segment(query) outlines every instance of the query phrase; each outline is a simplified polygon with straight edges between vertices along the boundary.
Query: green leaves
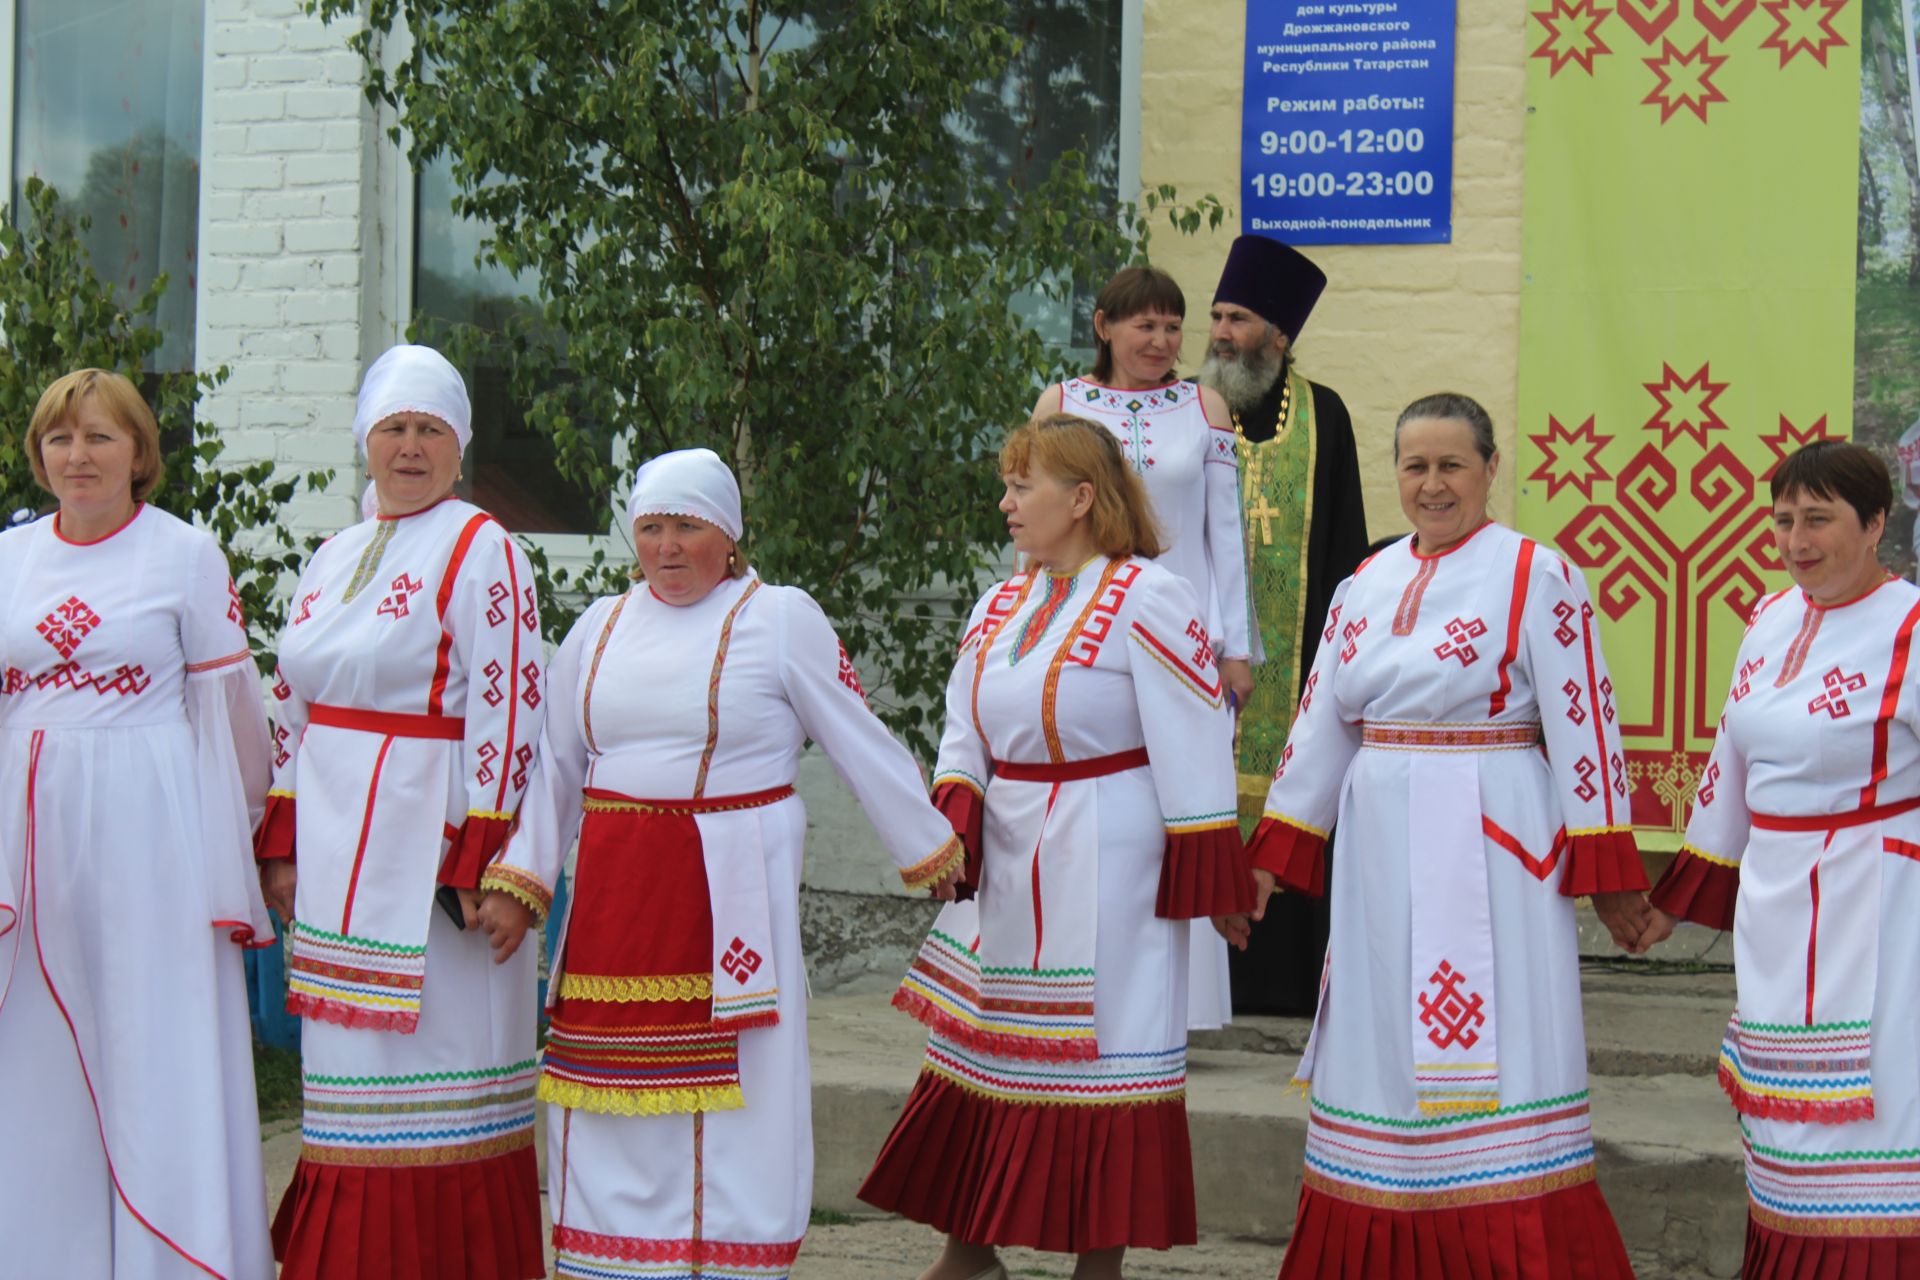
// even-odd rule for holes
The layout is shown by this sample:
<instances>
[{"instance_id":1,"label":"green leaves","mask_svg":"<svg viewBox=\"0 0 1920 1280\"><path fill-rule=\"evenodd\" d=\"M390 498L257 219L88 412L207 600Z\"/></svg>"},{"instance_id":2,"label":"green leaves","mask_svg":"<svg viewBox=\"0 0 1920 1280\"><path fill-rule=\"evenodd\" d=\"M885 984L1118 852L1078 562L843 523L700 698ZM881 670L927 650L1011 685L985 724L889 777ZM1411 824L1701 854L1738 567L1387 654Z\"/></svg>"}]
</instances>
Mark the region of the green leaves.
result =
<instances>
[{"instance_id":1,"label":"green leaves","mask_svg":"<svg viewBox=\"0 0 1920 1280\"><path fill-rule=\"evenodd\" d=\"M280 522L280 511L301 485L325 485L327 472L276 481L271 461L230 468L220 465L223 447L215 427L195 417L200 395L227 380L225 367L205 375L147 372L147 364L164 339L151 322L169 283L163 274L124 309L114 289L95 275L81 238L90 223L67 215L54 188L31 176L25 184L25 230L0 217L0 517L21 508L40 509L52 500L33 480L23 442L41 392L55 379L77 368L96 367L120 372L138 384L156 414L165 456L164 477L150 499L158 506L206 528L225 546L262 670L272 667L267 645L277 633L284 606L277 589L281 574L299 566L293 537Z\"/></svg>"},{"instance_id":2,"label":"green leaves","mask_svg":"<svg viewBox=\"0 0 1920 1280\"><path fill-rule=\"evenodd\" d=\"M1049 111L1094 120L1086 94L1105 55L1075 0L373 0L364 43L371 91L398 111L416 157L449 156L463 212L492 224L480 261L534 274L541 299L493 330L415 325L423 339L444 342L457 363L502 363L530 423L553 439L563 471L587 494L624 490L628 468L608 465L598 449L610 431L627 432L635 462L664 449L708 445L737 464L747 496L748 554L766 578L813 592L869 674L877 707L925 752L959 619L982 586L1005 535L992 461L1001 438L1064 367L1020 313L1036 295L1069 298L1145 252L1149 213L1186 232L1222 215L1217 200L1182 207L1168 188L1150 194L1145 212L1115 202L1114 141L1087 124L1077 144L1035 160L1032 135ZM403 24L413 42L391 75L380 73L380 43ZM570 591L617 588L623 564L567 581ZM358 23L358 0L314 0L326 17ZM1055 40L1043 50L1031 33L1044 10ZM563 596L549 612L557 628L569 622Z\"/></svg>"}]
</instances>

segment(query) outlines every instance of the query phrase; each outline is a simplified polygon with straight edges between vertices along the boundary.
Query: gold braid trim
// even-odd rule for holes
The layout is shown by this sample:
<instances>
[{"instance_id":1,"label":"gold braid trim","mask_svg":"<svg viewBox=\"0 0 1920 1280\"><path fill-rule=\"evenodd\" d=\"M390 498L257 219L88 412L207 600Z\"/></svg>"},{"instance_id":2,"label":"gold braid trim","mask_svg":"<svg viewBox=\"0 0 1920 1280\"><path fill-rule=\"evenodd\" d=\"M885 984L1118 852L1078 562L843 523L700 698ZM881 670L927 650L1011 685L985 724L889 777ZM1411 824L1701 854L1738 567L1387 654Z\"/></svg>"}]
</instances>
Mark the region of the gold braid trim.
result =
<instances>
[{"instance_id":1,"label":"gold braid trim","mask_svg":"<svg viewBox=\"0 0 1920 1280\"><path fill-rule=\"evenodd\" d=\"M900 874L906 887L913 890L926 888L939 882L954 870L965 863L965 848L956 834L932 854L913 866L902 870Z\"/></svg>"},{"instance_id":2,"label":"gold braid trim","mask_svg":"<svg viewBox=\"0 0 1920 1280\"><path fill-rule=\"evenodd\" d=\"M514 867L502 864L494 864L486 869L479 883L480 892L498 891L516 899L528 907L534 916L536 924L544 924L551 907L551 894L538 877Z\"/></svg>"},{"instance_id":3,"label":"gold braid trim","mask_svg":"<svg viewBox=\"0 0 1920 1280\"><path fill-rule=\"evenodd\" d=\"M628 977L596 975L562 972L560 994L562 998L614 1003L657 1002L708 1000L713 996L711 973Z\"/></svg>"},{"instance_id":4,"label":"gold braid trim","mask_svg":"<svg viewBox=\"0 0 1920 1280\"><path fill-rule=\"evenodd\" d=\"M613 1089L591 1086L542 1074L537 1087L540 1100L568 1108L591 1112L629 1116L645 1116L743 1109L745 1104L741 1088L738 1083L722 1086L664 1089Z\"/></svg>"}]
</instances>

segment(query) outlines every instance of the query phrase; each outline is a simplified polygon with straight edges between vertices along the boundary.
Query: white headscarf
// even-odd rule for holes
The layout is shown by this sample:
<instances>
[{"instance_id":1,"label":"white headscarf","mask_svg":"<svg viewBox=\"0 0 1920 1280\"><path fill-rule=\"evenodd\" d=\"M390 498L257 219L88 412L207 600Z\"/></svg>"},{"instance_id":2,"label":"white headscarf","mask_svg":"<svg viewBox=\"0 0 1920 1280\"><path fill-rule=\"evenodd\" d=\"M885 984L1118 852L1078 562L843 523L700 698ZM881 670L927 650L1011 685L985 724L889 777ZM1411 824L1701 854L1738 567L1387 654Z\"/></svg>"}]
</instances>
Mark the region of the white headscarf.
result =
<instances>
[{"instance_id":1,"label":"white headscarf","mask_svg":"<svg viewBox=\"0 0 1920 1280\"><path fill-rule=\"evenodd\" d=\"M463 454L472 437L470 400L460 373L436 349L402 343L387 350L367 370L359 393L353 429L357 446L364 452L369 433L376 424L399 412L417 412L431 415L446 423L454 431Z\"/></svg>"},{"instance_id":2,"label":"white headscarf","mask_svg":"<svg viewBox=\"0 0 1920 1280\"><path fill-rule=\"evenodd\" d=\"M737 543L744 532L738 483L727 464L712 450L699 448L674 451L656 456L638 469L627 505L628 525L632 524L642 515L690 515L717 526Z\"/></svg>"}]
</instances>

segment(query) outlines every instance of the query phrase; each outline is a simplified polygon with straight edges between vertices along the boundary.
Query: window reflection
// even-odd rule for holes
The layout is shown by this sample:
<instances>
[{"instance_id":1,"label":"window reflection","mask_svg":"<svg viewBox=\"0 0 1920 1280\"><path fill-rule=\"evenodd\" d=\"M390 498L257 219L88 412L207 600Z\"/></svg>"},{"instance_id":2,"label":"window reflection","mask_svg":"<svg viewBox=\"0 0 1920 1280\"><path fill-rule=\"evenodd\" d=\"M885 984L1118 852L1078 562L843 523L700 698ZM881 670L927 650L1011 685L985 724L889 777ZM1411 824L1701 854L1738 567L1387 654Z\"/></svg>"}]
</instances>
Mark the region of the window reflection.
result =
<instances>
[{"instance_id":1,"label":"window reflection","mask_svg":"<svg viewBox=\"0 0 1920 1280\"><path fill-rule=\"evenodd\" d=\"M203 4L196 0L16 0L13 209L22 210L25 180L36 175L57 189L68 215L92 219L84 240L95 271L130 304L162 271L170 278L156 320L166 339L150 360L154 370L183 371L193 367L198 202L200 169Z\"/></svg>"}]
</instances>

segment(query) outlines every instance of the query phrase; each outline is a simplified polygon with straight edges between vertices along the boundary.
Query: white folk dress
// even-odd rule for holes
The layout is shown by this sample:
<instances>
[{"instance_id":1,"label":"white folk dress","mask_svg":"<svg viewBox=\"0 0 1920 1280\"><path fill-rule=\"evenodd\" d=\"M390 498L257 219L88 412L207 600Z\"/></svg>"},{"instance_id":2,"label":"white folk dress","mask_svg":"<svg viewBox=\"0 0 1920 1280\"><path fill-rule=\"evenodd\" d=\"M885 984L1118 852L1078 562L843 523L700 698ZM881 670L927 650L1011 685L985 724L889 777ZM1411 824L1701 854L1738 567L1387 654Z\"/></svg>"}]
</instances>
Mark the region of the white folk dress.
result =
<instances>
[{"instance_id":1,"label":"white folk dress","mask_svg":"<svg viewBox=\"0 0 1920 1280\"><path fill-rule=\"evenodd\" d=\"M278 654L275 782L257 847L261 858L294 856L300 869L289 951L289 1009L301 1015L305 1110L301 1159L273 1228L284 1277L526 1277L543 1275L532 1117L536 1015L534 947L496 967L483 933L460 931L435 901L438 886L474 887L503 844L532 767L544 712L540 683L542 651L532 572L524 554L496 521L472 505L450 498L412 515L359 522L322 545L300 578Z\"/></svg>"},{"instance_id":2,"label":"white folk dress","mask_svg":"<svg viewBox=\"0 0 1920 1280\"><path fill-rule=\"evenodd\" d=\"M1220 658L1260 661L1263 657L1249 586L1235 434L1231 421L1215 424L1206 417L1199 384L1188 379L1153 389L1126 391L1076 377L1061 385L1061 411L1102 424L1120 441L1124 455L1144 481L1158 519L1165 549L1157 561L1186 580L1202 607L1204 624ZM1191 931L1188 1014L1190 1029L1217 1029L1232 1020L1226 942L1211 928Z\"/></svg>"},{"instance_id":3,"label":"white folk dress","mask_svg":"<svg viewBox=\"0 0 1920 1280\"><path fill-rule=\"evenodd\" d=\"M550 1104L548 1183L559 1277L691 1274L768 1280L786 1276L803 1242L812 1202L813 1149L799 894L807 814L793 787L804 742L817 743L869 814L910 887L926 886L960 865L965 853L948 820L930 803L915 761L868 709L858 678L828 620L808 594L745 576L684 607L664 603L644 585L594 603L572 629L547 674L548 717L521 827L485 881L544 911L569 846L581 840L573 890L549 988L553 1017L538 1090Z\"/></svg>"},{"instance_id":4,"label":"white folk dress","mask_svg":"<svg viewBox=\"0 0 1920 1280\"><path fill-rule=\"evenodd\" d=\"M252 870L248 838L268 783L268 739L259 683L224 555L208 535L155 508L142 505L128 524L92 544L66 542L53 518L0 534L0 786L0 1097L0 1270L12 1275L157 1280L271 1277L241 946L267 944L274 937Z\"/></svg>"},{"instance_id":5,"label":"white folk dress","mask_svg":"<svg viewBox=\"0 0 1920 1280\"><path fill-rule=\"evenodd\" d=\"M1444 1257L1466 1275L1628 1277L1618 1234L1594 1183L1573 895L1646 886L1632 839L1612 691L1584 581L1556 555L1513 531L1490 523L1446 552L1424 557L1410 537L1375 555L1338 588L1250 852L1289 889L1322 892L1326 834L1337 826L1329 952L1315 1029L1297 1077L1312 1088L1304 1188L1283 1277L1403 1275L1412 1258Z\"/></svg>"},{"instance_id":6,"label":"white folk dress","mask_svg":"<svg viewBox=\"0 0 1920 1280\"><path fill-rule=\"evenodd\" d=\"M1074 574L1020 574L986 594L973 611L947 691L947 722L936 775L936 799L968 838L975 898L944 908L894 1002L931 1028L926 1059L905 1110L860 1192L862 1199L972 1241L1074 1252L1124 1245L1165 1248L1195 1240L1193 1184L1185 1111L1188 921L1250 908L1252 886L1237 832L1234 771L1220 677L1196 599L1184 580L1150 560L1097 558Z\"/></svg>"},{"instance_id":7,"label":"white folk dress","mask_svg":"<svg viewBox=\"0 0 1920 1280\"><path fill-rule=\"evenodd\" d=\"M1824 609L1794 589L1762 599L1739 649L1713 752L1701 777L1683 851L1655 893L1655 903L1675 915L1734 932L1738 1006L1722 1047L1718 1076L1737 1109L1745 1146L1751 1217L1745 1275L1763 1277L1814 1274L1886 1280L1920 1273L1920 1197L1915 1194L1915 1153L1920 1147L1920 934L1920 672L1911 649L1920 615L1920 587L1891 578L1861 599Z\"/></svg>"}]
</instances>

